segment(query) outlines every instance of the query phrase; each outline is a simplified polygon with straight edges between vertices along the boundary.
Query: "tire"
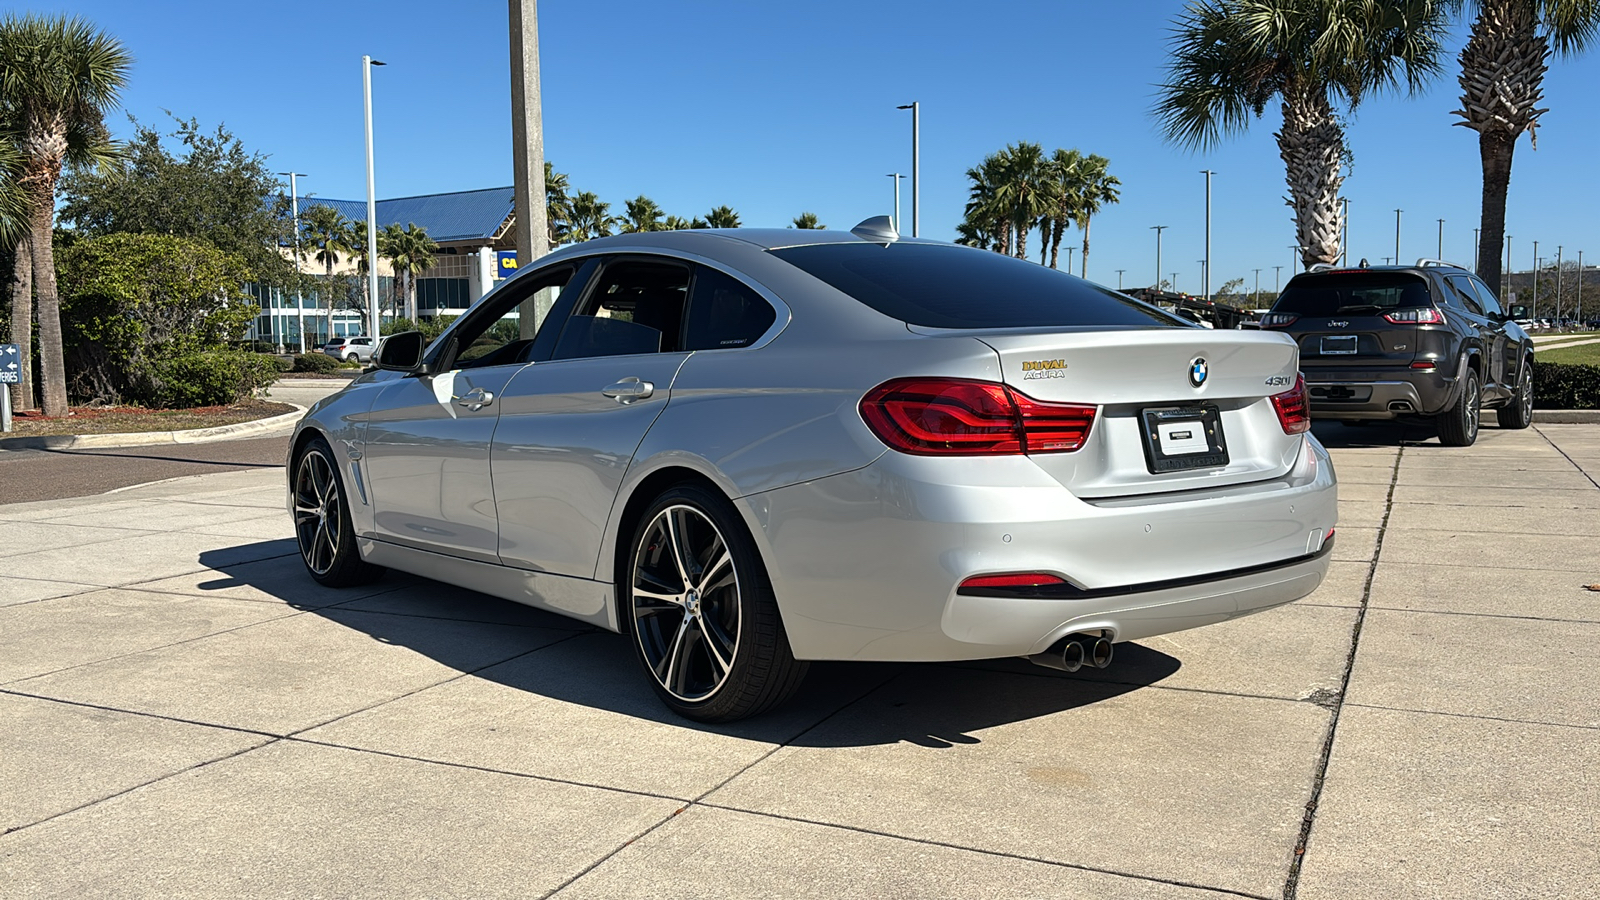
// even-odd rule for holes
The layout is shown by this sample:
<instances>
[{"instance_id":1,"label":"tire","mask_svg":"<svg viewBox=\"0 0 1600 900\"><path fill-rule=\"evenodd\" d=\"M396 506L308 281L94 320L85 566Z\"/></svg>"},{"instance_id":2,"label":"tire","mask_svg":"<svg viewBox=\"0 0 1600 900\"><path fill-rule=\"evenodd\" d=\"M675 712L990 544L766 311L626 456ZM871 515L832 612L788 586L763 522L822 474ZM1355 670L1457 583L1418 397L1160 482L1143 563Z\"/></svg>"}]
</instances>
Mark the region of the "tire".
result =
<instances>
[{"instance_id":1,"label":"tire","mask_svg":"<svg viewBox=\"0 0 1600 900\"><path fill-rule=\"evenodd\" d=\"M1517 391L1507 405L1496 410L1497 424L1503 429L1526 429L1531 425L1534 402L1531 359L1523 362L1519 376Z\"/></svg>"},{"instance_id":2,"label":"tire","mask_svg":"<svg viewBox=\"0 0 1600 900\"><path fill-rule=\"evenodd\" d=\"M362 585L380 578L387 570L361 560L336 459L327 441L319 436L310 441L295 460L292 488L296 537L302 560L312 578L322 585L335 588Z\"/></svg>"},{"instance_id":3,"label":"tire","mask_svg":"<svg viewBox=\"0 0 1600 900\"><path fill-rule=\"evenodd\" d=\"M343 358L345 362L358 362L358 354L352 353L347 355Z\"/></svg>"},{"instance_id":4,"label":"tire","mask_svg":"<svg viewBox=\"0 0 1600 900\"><path fill-rule=\"evenodd\" d=\"M1481 389L1477 372L1469 367L1465 372L1461 391L1456 402L1450 409L1436 417L1436 421L1441 443L1446 446L1471 446L1475 441L1478 433L1481 399Z\"/></svg>"},{"instance_id":5,"label":"tire","mask_svg":"<svg viewBox=\"0 0 1600 900\"><path fill-rule=\"evenodd\" d=\"M760 713L787 700L798 688L809 665L793 658L769 579L752 538L730 502L714 490L696 485L681 485L665 491L648 506L636 527L618 583L619 611L644 674L663 703L681 716L704 723L730 722Z\"/></svg>"}]
</instances>

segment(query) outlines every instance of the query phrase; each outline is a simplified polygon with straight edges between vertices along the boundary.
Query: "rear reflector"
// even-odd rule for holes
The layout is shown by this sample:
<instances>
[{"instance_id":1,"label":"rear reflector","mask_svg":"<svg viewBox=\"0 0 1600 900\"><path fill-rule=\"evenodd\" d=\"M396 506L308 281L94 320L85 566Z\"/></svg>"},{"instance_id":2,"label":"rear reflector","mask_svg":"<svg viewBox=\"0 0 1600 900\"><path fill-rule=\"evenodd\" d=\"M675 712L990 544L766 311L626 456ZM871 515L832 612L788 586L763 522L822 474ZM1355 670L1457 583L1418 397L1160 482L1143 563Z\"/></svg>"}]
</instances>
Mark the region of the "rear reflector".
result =
<instances>
[{"instance_id":1,"label":"rear reflector","mask_svg":"<svg viewBox=\"0 0 1600 900\"><path fill-rule=\"evenodd\" d=\"M1419 360L1411 363L1409 368L1416 369L1430 369L1437 368L1437 361L1427 360Z\"/></svg>"},{"instance_id":2,"label":"rear reflector","mask_svg":"<svg viewBox=\"0 0 1600 900\"><path fill-rule=\"evenodd\" d=\"M1065 580L1057 576L1045 573L1013 573L971 577L961 583L958 590L973 588L998 588L1035 587L1049 585L1066 584Z\"/></svg>"},{"instance_id":3,"label":"rear reflector","mask_svg":"<svg viewBox=\"0 0 1600 900\"><path fill-rule=\"evenodd\" d=\"M1441 311L1433 307L1421 307L1390 312L1382 317L1393 324L1445 324L1446 321Z\"/></svg>"},{"instance_id":4,"label":"rear reflector","mask_svg":"<svg viewBox=\"0 0 1600 900\"><path fill-rule=\"evenodd\" d=\"M892 449L915 455L1017 455L1075 451L1085 443L1098 409L1094 406L1050 403L1033 399L1001 383L955 378L910 378L891 380L869 391L860 403L861 416L873 433Z\"/></svg>"},{"instance_id":5,"label":"rear reflector","mask_svg":"<svg viewBox=\"0 0 1600 900\"><path fill-rule=\"evenodd\" d=\"M1302 374L1297 374L1296 384L1290 390L1274 395L1270 398L1279 419L1281 427L1286 434L1299 434L1308 431L1310 427L1310 419L1307 402L1306 385Z\"/></svg>"}]
</instances>

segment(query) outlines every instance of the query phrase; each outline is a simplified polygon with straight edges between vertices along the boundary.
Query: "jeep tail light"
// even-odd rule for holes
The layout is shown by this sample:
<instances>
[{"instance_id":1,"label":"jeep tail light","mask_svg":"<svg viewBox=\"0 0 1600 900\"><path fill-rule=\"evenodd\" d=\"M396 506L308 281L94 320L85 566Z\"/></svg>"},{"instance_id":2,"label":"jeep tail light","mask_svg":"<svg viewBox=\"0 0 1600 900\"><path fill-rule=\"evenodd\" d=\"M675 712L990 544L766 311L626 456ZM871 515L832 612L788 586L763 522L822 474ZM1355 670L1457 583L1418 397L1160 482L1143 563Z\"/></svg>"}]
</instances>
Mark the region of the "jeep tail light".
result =
<instances>
[{"instance_id":1,"label":"jeep tail light","mask_svg":"<svg viewBox=\"0 0 1600 900\"><path fill-rule=\"evenodd\" d=\"M1260 324L1262 328L1281 328L1289 326L1299 318L1296 314L1279 312L1271 312L1263 315Z\"/></svg>"},{"instance_id":2,"label":"jeep tail light","mask_svg":"<svg viewBox=\"0 0 1600 900\"><path fill-rule=\"evenodd\" d=\"M1445 324L1446 321L1441 311L1433 307L1420 307L1408 309L1399 310L1384 314L1383 319L1395 324Z\"/></svg>"},{"instance_id":3,"label":"jeep tail light","mask_svg":"<svg viewBox=\"0 0 1600 900\"><path fill-rule=\"evenodd\" d=\"M1033 399L1001 383L967 379L941 378L908 378L889 381L869 391L860 404L861 416L873 433L893 450L916 455L1013 455L1076 451L1085 443L1097 412L1096 406L1050 403Z\"/></svg>"},{"instance_id":4,"label":"jeep tail light","mask_svg":"<svg viewBox=\"0 0 1600 900\"><path fill-rule=\"evenodd\" d=\"M1271 396L1272 403L1284 432L1291 435L1303 433L1309 430L1310 424L1306 387L1303 375L1297 374L1296 384L1290 390Z\"/></svg>"}]
</instances>

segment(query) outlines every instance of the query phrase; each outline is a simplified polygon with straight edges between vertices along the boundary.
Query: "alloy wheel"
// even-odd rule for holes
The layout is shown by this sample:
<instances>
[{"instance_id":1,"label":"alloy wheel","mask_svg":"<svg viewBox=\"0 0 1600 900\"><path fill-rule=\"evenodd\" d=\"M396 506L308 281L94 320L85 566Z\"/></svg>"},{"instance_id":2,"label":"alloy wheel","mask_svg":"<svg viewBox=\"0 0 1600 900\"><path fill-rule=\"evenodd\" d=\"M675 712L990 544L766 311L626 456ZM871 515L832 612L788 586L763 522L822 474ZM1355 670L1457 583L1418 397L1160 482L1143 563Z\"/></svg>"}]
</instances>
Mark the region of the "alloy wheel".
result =
<instances>
[{"instance_id":1,"label":"alloy wheel","mask_svg":"<svg viewBox=\"0 0 1600 900\"><path fill-rule=\"evenodd\" d=\"M1478 384L1475 379L1469 379L1468 387L1469 393L1466 399L1467 428L1466 433L1469 437L1475 437L1479 429L1481 396Z\"/></svg>"},{"instance_id":2,"label":"alloy wheel","mask_svg":"<svg viewBox=\"0 0 1600 900\"><path fill-rule=\"evenodd\" d=\"M739 579L729 546L712 521L699 508L679 504L662 509L644 530L631 572L631 604L635 635L653 677L673 698L694 703L712 696L727 681L739 649L741 625Z\"/></svg>"},{"instance_id":3,"label":"alloy wheel","mask_svg":"<svg viewBox=\"0 0 1600 900\"><path fill-rule=\"evenodd\" d=\"M1525 364L1523 373L1519 381L1519 394L1518 401L1523 408L1522 413L1522 421L1531 421L1534 401L1532 379L1531 366Z\"/></svg>"},{"instance_id":4,"label":"alloy wheel","mask_svg":"<svg viewBox=\"0 0 1600 900\"><path fill-rule=\"evenodd\" d=\"M312 449L302 456L296 475L294 493L294 518L298 542L305 564L315 575L326 575L332 568L337 557L341 525L340 493L337 479L329 461L320 450Z\"/></svg>"}]
</instances>

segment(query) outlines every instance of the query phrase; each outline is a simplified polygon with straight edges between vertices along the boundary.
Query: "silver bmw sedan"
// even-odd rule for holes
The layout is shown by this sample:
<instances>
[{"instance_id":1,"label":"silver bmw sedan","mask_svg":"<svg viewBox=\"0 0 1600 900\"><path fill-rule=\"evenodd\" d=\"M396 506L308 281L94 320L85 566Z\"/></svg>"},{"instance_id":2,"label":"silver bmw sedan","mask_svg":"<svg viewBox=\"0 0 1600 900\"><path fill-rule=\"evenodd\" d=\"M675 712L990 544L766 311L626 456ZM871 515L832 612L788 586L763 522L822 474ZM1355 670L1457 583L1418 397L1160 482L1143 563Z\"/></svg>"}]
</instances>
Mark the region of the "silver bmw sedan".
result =
<instances>
[{"instance_id":1,"label":"silver bmw sedan","mask_svg":"<svg viewBox=\"0 0 1600 900\"><path fill-rule=\"evenodd\" d=\"M559 613L628 635L647 679L670 709L699 721L731 721L770 708L795 692L810 660L944 661L1019 656L1065 671L1110 663L1113 644L1231 619L1292 601L1314 591L1326 574L1336 519L1336 482L1328 455L1311 433L1295 343L1277 332L1208 330L1090 282L1001 254L897 236L882 217L848 232L740 229L650 233L595 240L554 252L494 289L427 347L416 332L387 339L374 370L308 411L290 444L288 501L306 568L323 585L354 586L395 568Z\"/></svg>"}]
</instances>

